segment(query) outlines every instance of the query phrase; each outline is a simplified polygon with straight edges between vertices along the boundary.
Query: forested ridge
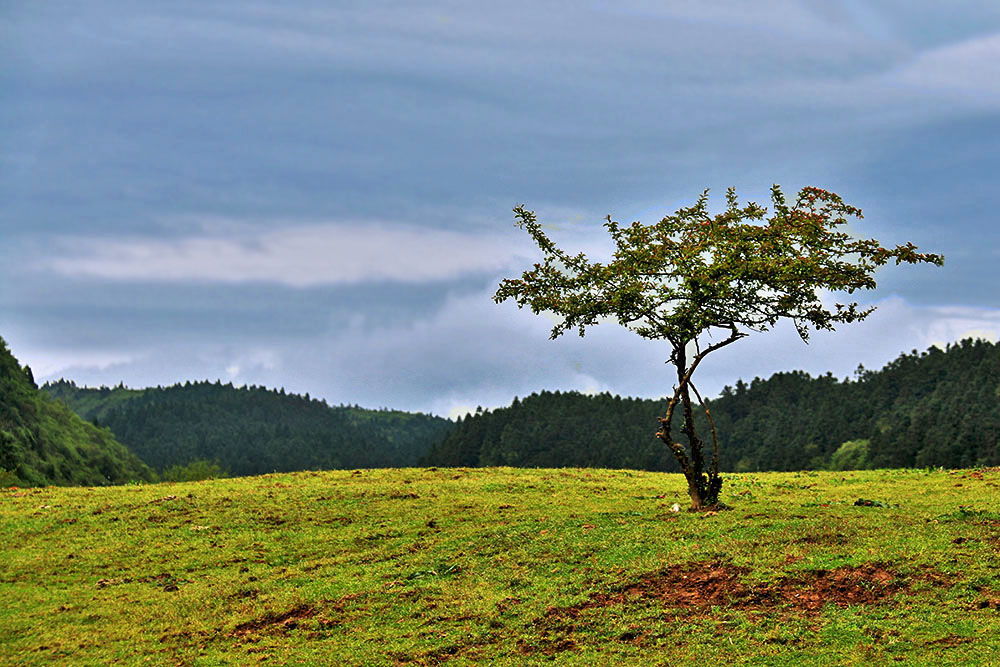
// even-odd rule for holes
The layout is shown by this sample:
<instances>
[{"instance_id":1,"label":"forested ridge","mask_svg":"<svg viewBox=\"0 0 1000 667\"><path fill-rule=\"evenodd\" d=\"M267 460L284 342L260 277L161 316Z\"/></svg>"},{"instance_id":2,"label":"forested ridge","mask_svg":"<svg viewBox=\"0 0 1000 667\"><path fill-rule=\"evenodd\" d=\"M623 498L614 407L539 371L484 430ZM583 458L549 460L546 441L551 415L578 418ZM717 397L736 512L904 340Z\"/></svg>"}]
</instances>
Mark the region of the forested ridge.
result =
<instances>
[{"instance_id":1,"label":"forested ridge","mask_svg":"<svg viewBox=\"0 0 1000 667\"><path fill-rule=\"evenodd\" d=\"M43 391L65 402L83 417L108 428L146 463L160 471L201 461L215 462L225 474L246 475L302 470L411 466L453 427L452 421L429 415L386 410L370 410L349 406L328 406L324 401L257 386L234 387L231 383L189 382L172 386L133 390L123 386L95 388L77 387L74 383L62 380L42 386Z\"/></svg>"},{"instance_id":2,"label":"forested ridge","mask_svg":"<svg viewBox=\"0 0 1000 667\"><path fill-rule=\"evenodd\" d=\"M709 403L720 441L720 465L723 470L736 471L1000 465L1000 345L980 340L964 340L959 343L902 355L877 372L858 368L853 379L840 380L829 374L815 378L802 371L777 373L765 380L739 381ZM480 410L459 420L456 429L421 459L424 465L453 466L585 466L673 471L677 469L672 456L656 438L657 418L666 412L666 400L625 399L618 396L542 391L497 410ZM699 432L711 447L710 432L703 413L699 418Z\"/></svg>"},{"instance_id":3,"label":"forested ridge","mask_svg":"<svg viewBox=\"0 0 1000 667\"><path fill-rule=\"evenodd\" d=\"M543 390L497 410L480 410L455 422L428 415L327 405L320 400L256 386L242 387L208 381L145 389L79 387L65 379L36 389L29 375L2 345L0 393L0 468L30 484L65 483L97 484L150 478L151 472L138 459L160 472L198 462L216 462L220 471L237 476L295 470L432 465L436 466L601 467L675 471L676 462L654 434L667 401ZM725 388L709 405L720 439L720 467L729 471L1000 465L1000 344L967 340L945 347L904 354L876 372L859 367L851 380L790 371ZM699 430L706 442L712 442L704 415L699 415ZM46 393L67 403L90 424L79 420Z\"/></svg>"},{"instance_id":4,"label":"forested ridge","mask_svg":"<svg viewBox=\"0 0 1000 667\"><path fill-rule=\"evenodd\" d=\"M76 415L62 402L54 400L36 387L30 368L21 366L8 348L4 340L0 337L0 486L78 485L105 485L152 479L152 472L137 456L116 440L110 431L87 422Z\"/></svg>"}]
</instances>

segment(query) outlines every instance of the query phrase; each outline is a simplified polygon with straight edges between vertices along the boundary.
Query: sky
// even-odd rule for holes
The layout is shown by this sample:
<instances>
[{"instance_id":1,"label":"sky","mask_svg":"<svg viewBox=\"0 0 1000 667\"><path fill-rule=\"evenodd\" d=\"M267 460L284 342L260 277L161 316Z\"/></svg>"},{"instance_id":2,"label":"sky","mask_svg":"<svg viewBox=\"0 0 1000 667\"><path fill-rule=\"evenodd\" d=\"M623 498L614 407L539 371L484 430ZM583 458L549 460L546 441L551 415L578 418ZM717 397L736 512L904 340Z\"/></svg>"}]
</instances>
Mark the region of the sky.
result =
<instances>
[{"instance_id":1,"label":"sky","mask_svg":"<svg viewBox=\"0 0 1000 667\"><path fill-rule=\"evenodd\" d=\"M550 342L550 320L491 300L499 281L529 268L539 256L510 213L517 203L534 210L561 247L603 252L603 218L652 223L712 189L712 207L721 208L726 187L763 205L774 182L790 194L807 185L835 191L866 214L851 231L892 244L912 241L923 251L945 254L945 265L891 267L877 273L878 289L858 298L878 308L868 320L800 342L790 324L745 339L706 358L695 377L703 394L714 395L725 385L792 369L849 377L859 363L875 369L904 353L971 337L1000 337L1000 187L1000 4L986 1L854 0L535 2L357 2L37 0L0 4L0 335L40 382L64 377L83 385L155 386L200 379L269 386L341 403L455 415L549 388L658 398L673 389L664 343L645 340L610 323Z\"/></svg>"}]
</instances>

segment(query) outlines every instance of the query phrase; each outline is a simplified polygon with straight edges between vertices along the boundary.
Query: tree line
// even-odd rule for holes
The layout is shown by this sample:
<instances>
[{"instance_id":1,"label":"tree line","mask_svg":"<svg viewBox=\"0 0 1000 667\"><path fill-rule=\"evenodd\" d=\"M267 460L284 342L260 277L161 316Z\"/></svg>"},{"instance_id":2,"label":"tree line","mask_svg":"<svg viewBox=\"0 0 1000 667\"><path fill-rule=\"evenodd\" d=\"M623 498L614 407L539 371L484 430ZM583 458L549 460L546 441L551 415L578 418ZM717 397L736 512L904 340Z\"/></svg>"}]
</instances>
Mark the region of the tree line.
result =
<instances>
[{"instance_id":1,"label":"tree line","mask_svg":"<svg viewBox=\"0 0 1000 667\"><path fill-rule=\"evenodd\" d=\"M328 406L325 401L257 386L236 387L229 383L203 381L136 390L123 387L88 388L63 380L42 386L43 391L63 401L83 417L111 430L117 438L149 465L161 473L169 471L181 479L199 468L237 476L304 470L411 466L453 427L452 421L429 415L386 410L369 410L354 406Z\"/></svg>"},{"instance_id":2,"label":"tree line","mask_svg":"<svg viewBox=\"0 0 1000 667\"><path fill-rule=\"evenodd\" d=\"M858 367L853 378L840 380L829 373L815 378L802 371L784 372L727 387L709 405L720 440L720 468L725 471L744 471L905 467L967 467L1000 465L1000 345L980 340L970 340L902 355L877 372ZM676 471L677 463L656 436L658 416L667 410L667 400L623 398L619 396L541 391L497 410L479 410L459 420L454 430L421 459L424 465L450 466L599 467ZM704 413L696 414L699 431L709 432Z\"/></svg>"},{"instance_id":3,"label":"tree line","mask_svg":"<svg viewBox=\"0 0 1000 667\"><path fill-rule=\"evenodd\" d=\"M260 474L275 471L426 465L443 466L595 467L677 471L676 460L656 436L657 419L666 409L668 401L542 390L495 411L481 409L454 422L428 415L327 405L324 401L256 386L239 387L208 381L137 390L124 387L85 388L64 380L36 388L29 368L20 365L0 338L0 482L10 485L103 484L156 479L195 479L207 476ZM859 367L853 378L840 380L830 374L814 377L798 370L728 386L709 404L720 440L720 468L725 471L742 471L903 467L970 467L1000 464L1000 345L979 340L903 354L877 372ZM704 414L696 414L699 431L708 432Z\"/></svg>"}]
</instances>

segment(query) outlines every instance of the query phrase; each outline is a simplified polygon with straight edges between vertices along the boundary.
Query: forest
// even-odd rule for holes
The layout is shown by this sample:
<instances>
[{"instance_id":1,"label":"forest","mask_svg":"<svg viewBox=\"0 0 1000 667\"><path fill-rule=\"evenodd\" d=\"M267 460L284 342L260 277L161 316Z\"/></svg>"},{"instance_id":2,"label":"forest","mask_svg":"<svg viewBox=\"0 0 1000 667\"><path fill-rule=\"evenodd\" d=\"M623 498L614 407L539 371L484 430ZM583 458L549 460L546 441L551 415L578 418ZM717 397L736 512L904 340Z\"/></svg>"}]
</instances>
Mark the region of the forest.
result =
<instances>
[{"instance_id":1,"label":"forest","mask_svg":"<svg viewBox=\"0 0 1000 667\"><path fill-rule=\"evenodd\" d=\"M302 470L423 466L592 467L676 471L676 462L655 435L658 417L666 410L666 401L544 390L514 401L509 407L478 411L454 421L424 414L327 405L325 401L266 388L207 381L144 389L79 387L66 379L36 387L30 369L20 365L0 338L0 481L11 485L104 484L157 479L183 479ZM903 354L878 371L858 367L852 378L839 379L830 374L814 377L802 371L784 372L727 387L708 404L719 436L721 469L729 472L1000 466L1000 345L980 340L965 341ZM699 432L710 442L709 426L703 413L698 416Z\"/></svg>"},{"instance_id":2,"label":"forest","mask_svg":"<svg viewBox=\"0 0 1000 667\"><path fill-rule=\"evenodd\" d=\"M22 367L8 348L6 342L0 337L0 487L58 485L106 485L153 479L153 473L134 453L119 443L108 429L98 427L81 419L65 404L38 390L29 366Z\"/></svg>"},{"instance_id":3,"label":"forest","mask_svg":"<svg viewBox=\"0 0 1000 667\"><path fill-rule=\"evenodd\" d=\"M111 430L117 438L149 465L160 472L199 462L213 463L221 473L236 476L303 470L412 466L454 426L450 420L422 414L387 410L372 410L351 406L328 406L325 401L257 386L234 387L231 383L201 381L137 390L122 386L94 388L78 387L72 382L63 380L43 385L42 391L72 407L82 417Z\"/></svg>"},{"instance_id":4,"label":"forest","mask_svg":"<svg viewBox=\"0 0 1000 667\"><path fill-rule=\"evenodd\" d=\"M955 344L902 355L877 372L858 367L853 378L840 380L829 374L815 378L802 371L780 373L725 387L720 396L708 402L720 442L720 468L727 471L773 471L1000 465L1000 344L968 339ZM459 420L455 430L433 448L420 462L436 466L600 467L676 471L676 462L656 438L657 418L666 411L666 400L646 400L599 394L541 391L496 410L480 410ZM698 421L698 431L710 442L709 424L702 413Z\"/></svg>"}]
</instances>

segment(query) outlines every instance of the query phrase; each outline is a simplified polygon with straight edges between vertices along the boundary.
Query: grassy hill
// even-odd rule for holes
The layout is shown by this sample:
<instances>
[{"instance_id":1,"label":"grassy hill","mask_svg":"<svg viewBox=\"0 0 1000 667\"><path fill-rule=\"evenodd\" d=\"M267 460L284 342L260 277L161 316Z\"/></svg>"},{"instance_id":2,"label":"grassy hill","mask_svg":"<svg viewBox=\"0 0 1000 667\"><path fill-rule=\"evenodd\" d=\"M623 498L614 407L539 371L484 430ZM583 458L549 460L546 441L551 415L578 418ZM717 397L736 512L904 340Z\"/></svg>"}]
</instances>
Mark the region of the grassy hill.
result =
<instances>
[{"instance_id":1,"label":"grassy hill","mask_svg":"<svg viewBox=\"0 0 1000 667\"><path fill-rule=\"evenodd\" d=\"M0 485L15 485L79 484L88 485L119 484L134 480L149 480L152 473L136 456L116 440L110 431L83 421L65 405L38 390L28 368L22 368L0 337Z\"/></svg>"},{"instance_id":2,"label":"grassy hill","mask_svg":"<svg viewBox=\"0 0 1000 667\"><path fill-rule=\"evenodd\" d=\"M682 476L662 473L590 469L428 469L280 474L205 482L97 488L57 488L0 490L0 664L133 664L542 665L997 665L1000 647L1000 470L899 470L837 473L761 473L727 476L722 498L733 510L695 514L670 511L687 497Z\"/></svg>"},{"instance_id":3,"label":"grassy hill","mask_svg":"<svg viewBox=\"0 0 1000 667\"><path fill-rule=\"evenodd\" d=\"M454 427L451 421L429 415L345 406L329 406L323 401L262 387L234 387L231 383L194 382L147 389L77 387L73 382L61 381L44 385L41 390L66 403L82 417L107 427L146 463L160 471L201 461L216 461L223 470L236 476L300 470L414 466L419 458Z\"/></svg>"}]
</instances>

